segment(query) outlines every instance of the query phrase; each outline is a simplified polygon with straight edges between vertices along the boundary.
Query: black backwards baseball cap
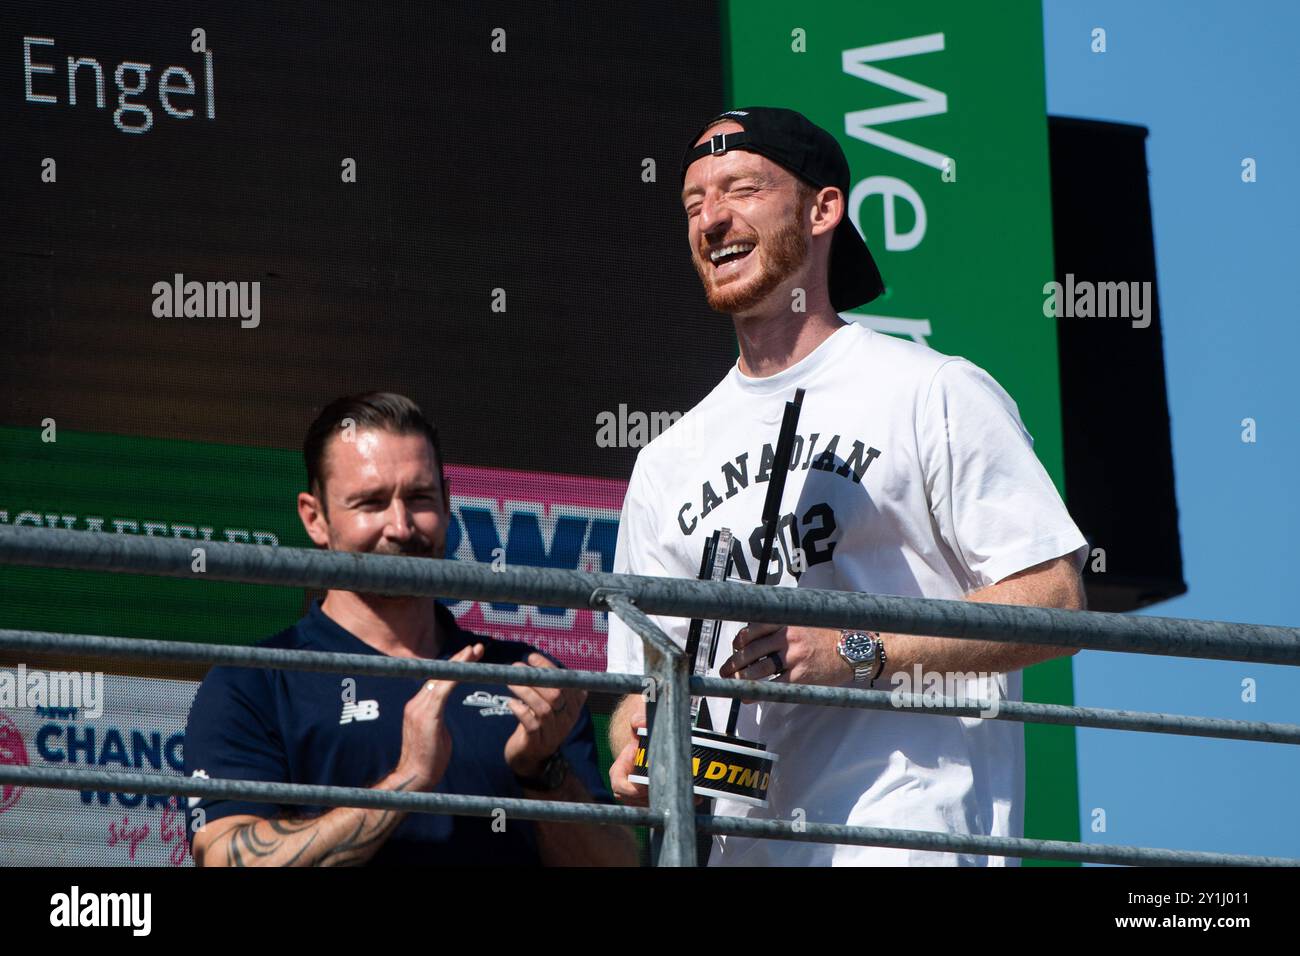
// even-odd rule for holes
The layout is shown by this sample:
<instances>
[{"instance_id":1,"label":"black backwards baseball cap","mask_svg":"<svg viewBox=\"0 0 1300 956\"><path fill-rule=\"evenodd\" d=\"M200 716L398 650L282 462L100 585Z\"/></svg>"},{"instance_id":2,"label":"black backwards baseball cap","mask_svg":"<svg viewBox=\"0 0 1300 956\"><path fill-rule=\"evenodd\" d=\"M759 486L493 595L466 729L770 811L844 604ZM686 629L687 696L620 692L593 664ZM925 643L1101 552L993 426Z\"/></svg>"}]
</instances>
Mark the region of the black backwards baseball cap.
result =
<instances>
[{"instance_id":1,"label":"black backwards baseball cap","mask_svg":"<svg viewBox=\"0 0 1300 956\"><path fill-rule=\"evenodd\" d=\"M737 149L752 151L766 157L818 189L830 186L840 188L847 202L850 180L850 169L842 148L833 136L794 110L770 107L746 107L721 113L702 126L690 140L682 161L681 176L683 184L688 167L700 158ZM832 307L839 313L872 301L884 291L883 280L866 244L846 212L833 235L829 266L829 291ZM732 120L742 126L743 132L715 133L708 142L694 145L708 127L721 120Z\"/></svg>"}]
</instances>

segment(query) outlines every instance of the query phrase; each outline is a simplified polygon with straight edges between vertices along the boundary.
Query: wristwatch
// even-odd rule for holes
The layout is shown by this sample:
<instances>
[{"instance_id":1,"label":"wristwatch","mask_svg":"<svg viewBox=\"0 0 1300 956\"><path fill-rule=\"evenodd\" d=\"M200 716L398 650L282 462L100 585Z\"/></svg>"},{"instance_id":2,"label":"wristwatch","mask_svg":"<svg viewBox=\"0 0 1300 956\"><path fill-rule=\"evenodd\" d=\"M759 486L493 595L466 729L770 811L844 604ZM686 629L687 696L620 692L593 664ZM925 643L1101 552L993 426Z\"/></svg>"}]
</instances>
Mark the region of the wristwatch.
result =
<instances>
[{"instance_id":1,"label":"wristwatch","mask_svg":"<svg viewBox=\"0 0 1300 956\"><path fill-rule=\"evenodd\" d=\"M515 776L517 783L523 788L536 791L552 791L558 789L563 783L567 776L568 764L562 752L557 750L546 761L538 775L530 777Z\"/></svg>"},{"instance_id":2,"label":"wristwatch","mask_svg":"<svg viewBox=\"0 0 1300 956\"><path fill-rule=\"evenodd\" d=\"M853 683L868 682L871 687L884 670L886 659L883 641L877 632L848 629L842 631L836 649L840 656L854 671Z\"/></svg>"}]
</instances>

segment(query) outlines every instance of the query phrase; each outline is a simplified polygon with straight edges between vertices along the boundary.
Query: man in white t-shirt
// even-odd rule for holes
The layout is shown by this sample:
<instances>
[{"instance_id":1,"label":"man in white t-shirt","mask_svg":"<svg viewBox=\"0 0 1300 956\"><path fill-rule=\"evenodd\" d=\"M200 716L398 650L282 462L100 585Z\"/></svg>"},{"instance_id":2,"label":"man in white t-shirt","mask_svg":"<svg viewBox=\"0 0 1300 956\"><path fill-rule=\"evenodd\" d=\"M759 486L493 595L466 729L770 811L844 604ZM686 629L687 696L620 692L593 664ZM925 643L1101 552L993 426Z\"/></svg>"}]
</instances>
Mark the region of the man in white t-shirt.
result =
<instances>
[{"instance_id":1,"label":"man in white t-shirt","mask_svg":"<svg viewBox=\"0 0 1300 956\"><path fill-rule=\"evenodd\" d=\"M695 578L706 538L724 526L736 534L736 578L754 581L762 540L761 514L784 406L799 387L806 390L781 509L780 532L768 573L768 584L1076 609L1085 606L1079 573L1089 548L1033 450L1014 401L988 373L966 360L843 321L838 314L877 297L884 287L865 244L845 213L850 171L842 150L831 135L792 110L750 108L723 113L700 130L682 161L683 193L692 257L712 309L732 316L741 357L709 396L638 454L619 526L615 572ZM765 809L719 799L718 814L919 830L1002 836L1023 836L1024 766L1023 724L1014 721L801 705L744 704L735 732L780 754ZM941 680L945 695L961 680L968 699L1019 700L1023 667L1075 651L1056 647L751 623L723 625L716 664L722 677L923 692L906 682ZM715 837L710 865L1015 865L1017 858L732 837ZM645 803L647 788L630 782L636 727L645 725L643 699L633 694L622 702L611 723L613 791L627 803ZM644 673L643 642L613 615L609 618L608 670ZM684 647L689 621L656 616L656 623ZM725 726L729 701L710 702L711 726Z\"/></svg>"}]
</instances>

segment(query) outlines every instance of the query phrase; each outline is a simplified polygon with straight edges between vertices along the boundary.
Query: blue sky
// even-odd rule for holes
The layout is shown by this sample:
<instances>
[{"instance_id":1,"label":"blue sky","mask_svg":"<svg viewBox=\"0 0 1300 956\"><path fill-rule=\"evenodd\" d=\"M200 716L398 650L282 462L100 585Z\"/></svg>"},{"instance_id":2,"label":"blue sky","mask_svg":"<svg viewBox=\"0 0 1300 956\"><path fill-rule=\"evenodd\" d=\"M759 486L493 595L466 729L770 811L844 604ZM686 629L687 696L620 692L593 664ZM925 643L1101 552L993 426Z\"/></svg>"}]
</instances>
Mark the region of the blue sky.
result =
<instances>
[{"instance_id":1,"label":"blue sky","mask_svg":"<svg viewBox=\"0 0 1300 956\"><path fill-rule=\"evenodd\" d=\"M1182 545L1188 594L1140 612L1163 616L1300 626L1300 577L1295 549L1300 523L1300 400L1296 395L1300 310L1292 283L1300 276L1300 104L1300 70L1293 42L1300 33L1300 4L1292 0L1044 0L1044 30L1048 113L1142 124L1150 129L1147 150ZM1081 828L1084 841L1300 857L1300 750L1293 746L1096 730L1079 730ZM1300 668L1082 651L1074 658L1078 704L1265 721L1300 723ZM1241 160L1256 159L1258 182L1241 182ZM1243 443L1241 422L1247 416L1257 421L1256 443ZM1106 29L1107 52L1090 52L1095 27ZM1092 808L1106 811L1106 833L1091 832ZM1256 680L1257 702L1242 702L1242 680Z\"/></svg>"}]
</instances>

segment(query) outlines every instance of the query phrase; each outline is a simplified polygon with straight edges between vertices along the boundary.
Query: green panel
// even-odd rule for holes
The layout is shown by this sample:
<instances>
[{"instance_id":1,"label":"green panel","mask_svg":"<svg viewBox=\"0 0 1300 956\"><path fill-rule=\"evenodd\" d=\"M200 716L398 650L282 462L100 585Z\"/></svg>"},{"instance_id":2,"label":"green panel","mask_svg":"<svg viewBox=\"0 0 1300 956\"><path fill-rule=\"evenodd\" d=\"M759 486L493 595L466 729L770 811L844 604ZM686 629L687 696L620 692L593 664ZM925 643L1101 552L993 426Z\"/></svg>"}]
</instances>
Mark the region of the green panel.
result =
<instances>
[{"instance_id":1,"label":"green panel","mask_svg":"<svg viewBox=\"0 0 1300 956\"><path fill-rule=\"evenodd\" d=\"M881 316L907 323L894 334L913 335L941 352L964 356L988 370L1016 400L1038 455L1059 489L1064 489L1062 439L1055 326L1042 312L1044 283L1054 278L1040 0L1009 0L995 9L961 0L872 2L829 0L815 4L792 4L778 0L746 0L722 5L727 109L759 105L794 107L838 137L855 176L851 189L870 177L890 177L919 196L927 228L912 248L886 248L884 200L879 193L860 202L858 220L885 277L887 292L861 311L878 318L865 323L882 329ZM1032 838L1080 839L1074 729L1026 724L1027 795L1024 833ZM900 81L924 86L947 98L930 113L871 125L871 129L936 154L916 157L849 132L849 113L925 100L924 90L892 88ZM1072 665L1067 657L1028 669L1024 681L1026 700L1072 704ZM844 52L909 40L936 45L942 34L942 49L885 54L866 64L899 79L855 75ZM910 233L917 220L912 203L894 198L896 237ZM954 160L946 178L941 158Z\"/></svg>"},{"instance_id":2,"label":"green panel","mask_svg":"<svg viewBox=\"0 0 1300 956\"><path fill-rule=\"evenodd\" d=\"M16 524L42 524L88 531L100 519L104 533L115 533L114 520L125 522L122 533L150 534L222 541L270 534L282 546L311 547L296 514L295 497L305 482L300 455L289 451L61 431L54 442L43 442L41 429L0 428L0 521ZM0 566L0 611L5 627L218 643L251 644L295 622L302 614L303 592L298 589L194 580Z\"/></svg>"},{"instance_id":3,"label":"green panel","mask_svg":"<svg viewBox=\"0 0 1300 956\"><path fill-rule=\"evenodd\" d=\"M590 712L596 742L597 762L604 781L608 782L610 769L614 756L609 745L609 729L611 714L600 712L594 709ZM633 832L636 839L642 865L648 863L649 845L649 827L634 827Z\"/></svg>"}]
</instances>

